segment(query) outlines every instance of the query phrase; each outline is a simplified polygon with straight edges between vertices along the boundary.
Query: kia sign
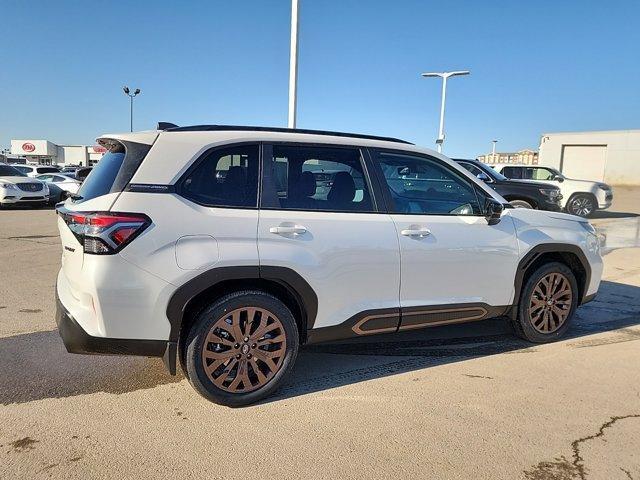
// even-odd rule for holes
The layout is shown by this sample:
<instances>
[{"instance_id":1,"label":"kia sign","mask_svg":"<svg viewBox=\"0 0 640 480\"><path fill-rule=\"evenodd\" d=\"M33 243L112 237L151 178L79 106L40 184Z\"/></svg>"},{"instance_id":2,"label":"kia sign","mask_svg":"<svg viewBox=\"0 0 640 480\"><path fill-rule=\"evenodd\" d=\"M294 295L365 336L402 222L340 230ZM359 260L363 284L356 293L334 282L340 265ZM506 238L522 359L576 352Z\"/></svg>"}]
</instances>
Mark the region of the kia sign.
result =
<instances>
[{"instance_id":1,"label":"kia sign","mask_svg":"<svg viewBox=\"0 0 640 480\"><path fill-rule=\"evenodd\" d=\"M57 146L50 141L39 139L21 138L23 139L11 139L11 154L21 156L28 156L32 157L36 156L40 157L44 156L49 157L53 157L57 155Z\"/></svg>"}]
</instances>

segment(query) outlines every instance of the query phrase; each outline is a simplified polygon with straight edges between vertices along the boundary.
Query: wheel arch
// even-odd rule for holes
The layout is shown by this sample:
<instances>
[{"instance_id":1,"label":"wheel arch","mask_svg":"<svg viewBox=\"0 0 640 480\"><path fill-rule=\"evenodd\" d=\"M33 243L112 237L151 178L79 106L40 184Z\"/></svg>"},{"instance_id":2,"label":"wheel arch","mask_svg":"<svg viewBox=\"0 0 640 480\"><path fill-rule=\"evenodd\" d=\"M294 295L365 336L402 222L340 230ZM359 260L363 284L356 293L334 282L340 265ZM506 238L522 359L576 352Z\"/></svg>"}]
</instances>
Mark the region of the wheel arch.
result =
<instances>
[{"instance_id":1,"label":"wheel arch","mask_svg":"<svg viewBox=\"0 0 640 480\"><path fill-rule=\"evenodd\" d=\"M506 200L510 202L514 200L519 200L524 201L528 203L535 209L537 209L539 204L535 199L528 197L524 195L512 194L507 194L502 197Z\"/></svg>"},{"instance_id":2,"label":"wheel arch","mask_svg":"<svg viewBox=\"0 0 640 480\"><path fill-rule=\"evenodd\" d=\"M585 254L579 246L571 244L555 243L545 243L533 247L520 261L517 268L515 284L514 307L518 304L522 288L531 274L538 268L544 264L552 262L559 262L564 264L571 269L575 276L578 286L578 291L579 304L584 303L591 276L591 268Z\"/></svg>"},{"instance_id":3,"label":"wheel arch","mask_svg":"<svg viewBox=\"0 0 640 480\"><path fill-rule=\"evenodd\" d=\"M591 192L585 192L579 191L581 192L573 192L569 197L566 203L567 207L571 201L577 196L587 196L591 198L594 203L595 209L594 207L594 211L598 209L598 200L595 194Z\"/></svg>"},{"instance_id":4,"label":"wheel arch","mask_svg":"<svg viewBox=\"0 0 640 480\"><path fill-rule=\"evenodd\" d=\"M196 313L205 306L226 293L246 289L260 289L275 296L291 309L298 324L302 342L306 341L307 331L313 328L317 312L318 300L313 288L296 272L289 268L276 266L234 266L230 267L217 267L204 272L183 284L173 294L168 303L166 314L170 324L170 342L179 342Z\"/></svg>"}]
</instances>

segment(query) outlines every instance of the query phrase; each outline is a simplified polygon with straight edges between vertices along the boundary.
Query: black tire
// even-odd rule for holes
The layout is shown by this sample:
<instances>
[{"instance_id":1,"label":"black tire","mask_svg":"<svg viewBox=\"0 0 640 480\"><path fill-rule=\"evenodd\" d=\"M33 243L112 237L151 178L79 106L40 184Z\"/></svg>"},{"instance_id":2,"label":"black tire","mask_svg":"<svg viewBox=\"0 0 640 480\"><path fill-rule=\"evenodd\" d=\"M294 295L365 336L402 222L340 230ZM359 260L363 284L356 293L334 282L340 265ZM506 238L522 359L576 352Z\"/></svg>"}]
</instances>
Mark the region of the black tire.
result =
<instances>
[{"instance_id":1,"label":"black tire","mask_svg":"<svg viewBox=\"0 0 640 480\"><path fill-rule=\"evenodd\" d=\"M524 339L534 343L546 343L556 341L562 337L569 328L575 314L578 305L579 297L579 292L577 282L574 274L565 264L557 262L552 262L543 265L537 269L529 276L522 289L517 309L517 317L513 322L515 331L517 335ZM566 318L560 326L554 331L547 333L540 332L534 325L531 314L530 305L534 291L540 282L550 274L559 274L567 279L571 292L571 300L567 302L568 309Z\"/></svg>"},{"instance_id":2,"label":"black tire","mask_svg":"<svg viewBox=\"0 0 640 480\"><path fill-rule=\"evenodd\" d=\"M515 208L523 208L532 209L533 207L529 202L522 200L517 199L519 200L511 200L509 203Z\"/></svg>"},{"instance_id":3,"label":"black tire","mask_svg":"<svg viewBox=\"0 0 640 480\"><path fill-rule=\"evenodd\" d=\"M583 217L590 217L597 209L597 202L594 196L590 194L574 194L569 200L566 205L566 211L571 214Z\"/></svg>"},{"instance_id":4,"label":"black tire","mask_svg":"<svg viewBox=\"0 0 640 480\"><path fill-rule=\"evenodd\" d=\"M232 293L220 298L198 313L187 337L184 362L187 370L187 377L196 391L207 399L215 403L232 407L239 407L254 403L274 393L292 371L299 348L299 336L296 322L290 310L278 298L259 290L246 290ZM205 369L206 362L203 358L203 352L209 332L226 316L239 309L243 309L247 307L267 310L277 318L282 328L277 329L286 337L283 358L278 357L279 367L266 382L255 389L247 392L231 392L216 385ZM241 361L246 361L245 365L251 365L252 378L256 379L254 363L244 357L236 362L235 376L231 377L234 368L221 363L222 373L229 379L239 375ZM257 358L259 349L244 352L245 342L241 348L229 346L227 352L234 348L238 355L242 352L250 356L253 351ZM256 365L259 360L252 358ZM237 342L234 336L231 343Z\"/></svg>"}]
</instances>

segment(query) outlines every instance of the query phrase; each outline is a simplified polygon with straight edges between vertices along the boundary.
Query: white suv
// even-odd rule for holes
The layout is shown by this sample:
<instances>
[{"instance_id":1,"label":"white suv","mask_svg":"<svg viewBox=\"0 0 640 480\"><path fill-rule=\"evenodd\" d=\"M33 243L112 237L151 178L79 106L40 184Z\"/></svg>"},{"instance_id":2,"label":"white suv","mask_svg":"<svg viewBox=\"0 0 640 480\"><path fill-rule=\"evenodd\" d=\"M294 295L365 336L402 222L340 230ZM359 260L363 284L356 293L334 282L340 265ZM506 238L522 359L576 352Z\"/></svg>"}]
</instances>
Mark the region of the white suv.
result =
<instances>
[{"instance_id":1,"label":"white suv","mask_svg":"<svg viewBox=\"0 0 640 480\"><path fill-rule=\"evenodd\" d=\"M175 373L177 360L194 388L209 400L231 406L250 404L272 393L290 373L300 345L506 316L519 335L533 342L556 341L566 332L577 307L596 296L603 268L595 231L586 220L560 213L510 208L498 194L447 157L397 139L318 131L224 126L168 127L161 131L106 135L97 141L109 150L84 182L77 196L57 208L63 248L62 267L57 279L57 323L68 352L162 356L169 371Z\"/></svg>"},{"instance_id":2,"label":"white suv","mask_svg":"<svg viewBox=\"0 0 640 480\"><path fill-rule=\"evenodd\" d=\"M598 209L606 209L611 206L613 198L613 190L607 183L572 179L566 177L556 169L550 167L518 164L497 164L492 166L500 173L510 179L529 180L551 184L559 187L563 198L561 206L569 213L585 217L591 215Z\"/></svg>"}]
</instances>

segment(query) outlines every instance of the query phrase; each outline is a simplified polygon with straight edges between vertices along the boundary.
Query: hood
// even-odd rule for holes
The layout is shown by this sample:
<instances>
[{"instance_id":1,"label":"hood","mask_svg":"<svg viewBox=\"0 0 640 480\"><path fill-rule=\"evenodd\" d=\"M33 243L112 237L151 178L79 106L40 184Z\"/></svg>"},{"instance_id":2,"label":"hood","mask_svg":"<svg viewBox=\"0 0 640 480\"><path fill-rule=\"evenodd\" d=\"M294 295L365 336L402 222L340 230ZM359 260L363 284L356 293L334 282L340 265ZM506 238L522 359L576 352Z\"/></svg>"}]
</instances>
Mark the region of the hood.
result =
<instances>
[{"instance_id":1,"label":"hood","mask_svg":"<svg viewBox=\"0 0 640 480\"><path fill-rule=\"evenodd\" d=\"M560 226L567 223L565 222L589 223L588 219L567 213L546 211L531 209L517 209L512 208L505 210L509 212L510 216L517 220L520 220L530 225L543 226Z\"/></svg>"},{"instance_id":2,"label":"hood","mask_svg":"<svg viewBox=\"0 0 640 480\"><path fill-rule=\"evenodd\" d=\"M591 188L597 185L605 185L610 186L604 182L585 180L581 180L570 178L565 178L564 182L568 182L572 185L582 185L584 189L588 191Z\"/></svg>"},{"instance_id":3,"label":"hood","mask_svg":"<svg viewBox=\"0 0 640 480\"><path fill-rule=\"evenodd\" d=\"M14 176L3 176L1 177L0 178L0 182L10 183L14 184L25 183L45 183L35 178L30 177Z\"/></svg>"}]
</instances>

